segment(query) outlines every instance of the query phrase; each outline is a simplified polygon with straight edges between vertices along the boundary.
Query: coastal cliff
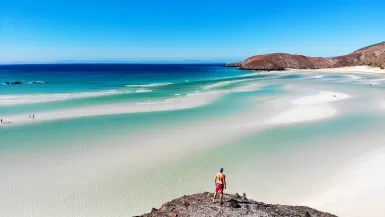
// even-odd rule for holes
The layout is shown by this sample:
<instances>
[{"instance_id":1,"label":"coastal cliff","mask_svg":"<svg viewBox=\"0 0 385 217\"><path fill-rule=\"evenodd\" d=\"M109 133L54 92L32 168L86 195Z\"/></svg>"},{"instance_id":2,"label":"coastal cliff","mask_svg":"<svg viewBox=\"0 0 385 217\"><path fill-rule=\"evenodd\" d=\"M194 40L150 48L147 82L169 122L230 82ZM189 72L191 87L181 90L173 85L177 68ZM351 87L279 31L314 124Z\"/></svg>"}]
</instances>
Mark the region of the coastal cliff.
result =
<instances>
[{"instance_id":1,"label":"coastal cliff","mask_svg":"<svg viewBox=\"0 0 385 217\"><path fill-rule=\"evenodd\" d=\"M277 217L337 217L334 215L319 211L308 207L300 206L296 206L274 205L262 203L249 199L244 196L225 194L223 196L223 205L218 202L212 203L213 195L212 193L205 192L203 193L186 196L176 199L164 204L158 209L153 208L151 212L140 216L143 217L172 217L215 216L219 217L224 216L240 216Z\"/></svg>"},{"instance_id":2,"label":"coastal cliff","mask_svg":"<svg viewBox=\"0 0 385 217\"><path fill-rule=\"evenodd\" d=\"M300 55L296 55L284 53L277 53L253 56L248 58L241 62L227 64L228 67L238 67L239 69L250 70L282 70L290 68L293 69L312 69L333 68L355 66L368 66L385 68L385 42L376 44L357 50L350 54L331 58L317 57L311 57Z\"/></svg>"}]
</instances>

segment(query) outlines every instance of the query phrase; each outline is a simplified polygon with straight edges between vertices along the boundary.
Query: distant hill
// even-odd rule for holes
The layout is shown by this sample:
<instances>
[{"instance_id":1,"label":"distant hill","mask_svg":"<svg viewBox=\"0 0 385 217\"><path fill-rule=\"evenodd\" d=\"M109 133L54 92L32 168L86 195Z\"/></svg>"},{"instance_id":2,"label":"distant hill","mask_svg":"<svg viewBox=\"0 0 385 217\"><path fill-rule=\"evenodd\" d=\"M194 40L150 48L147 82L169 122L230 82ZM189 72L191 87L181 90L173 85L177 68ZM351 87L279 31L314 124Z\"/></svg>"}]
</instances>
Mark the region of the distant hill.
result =
<instances>
[{"instance_id":1,"label":"distant hill","mask_svg":"<svg viewBox=\"0 0 385 217\"><path fill-rule=\"evenodd\" d=\"M317 57L311 57L300 55L296 55L284 53L276 53L252 56L239 63L230 63L226 65L229 67L239 67L240 69L253 70L282 70L290 68L295 69L311 69L332 68L354 66L366 66L379 67L383 69L385 68L385 42L383 42L362 48L350 54L331 58Z\"/></svg>"}]
</instances>

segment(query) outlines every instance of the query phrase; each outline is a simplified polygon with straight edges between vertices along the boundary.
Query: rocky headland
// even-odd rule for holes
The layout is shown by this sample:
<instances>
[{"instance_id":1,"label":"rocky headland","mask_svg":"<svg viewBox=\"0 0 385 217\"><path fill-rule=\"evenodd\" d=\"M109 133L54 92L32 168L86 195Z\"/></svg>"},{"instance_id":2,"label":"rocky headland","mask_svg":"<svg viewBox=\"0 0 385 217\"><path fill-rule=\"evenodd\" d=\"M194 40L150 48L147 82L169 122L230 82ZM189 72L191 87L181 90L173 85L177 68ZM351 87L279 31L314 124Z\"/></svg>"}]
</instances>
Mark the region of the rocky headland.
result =
<instances>
[{"instance_id":1,"label":"rocky headland","mask_svg":"<svg viewBox=\"0 0 385 217\"><path fill-rule=\"evenodd\" d=\"M331 58L319 57L310 57L302 55L289 54L285 53L276 53L252 56L241 62L225 64L229 67L237 67L244 70L274 70L297 69L313 69L334 68L356 66L366 66L379 67L383 69L385 68L385 42L380 43L365 47L346 55Z\"/></svg>"},{"instance_id":2,"label":"rocky headland","mask_svg":"<svg viewBox=\"0 0 385 217\"><path fill-rule=\"evenodd\" d=\"M335 215L319 211L308 207L301 206L272 205L259 202L246 198L246 196L241 196L237 194L224 194L222 204L218 202L212 203L213 195L212 193L205 192L203 193L186 196L173 200L162 205L159 209L153 208L150 213L142 215L140 217L189 217L214 216L219 217L226 216L266 217L336 217Z\"/></svg>"}]
</instances>

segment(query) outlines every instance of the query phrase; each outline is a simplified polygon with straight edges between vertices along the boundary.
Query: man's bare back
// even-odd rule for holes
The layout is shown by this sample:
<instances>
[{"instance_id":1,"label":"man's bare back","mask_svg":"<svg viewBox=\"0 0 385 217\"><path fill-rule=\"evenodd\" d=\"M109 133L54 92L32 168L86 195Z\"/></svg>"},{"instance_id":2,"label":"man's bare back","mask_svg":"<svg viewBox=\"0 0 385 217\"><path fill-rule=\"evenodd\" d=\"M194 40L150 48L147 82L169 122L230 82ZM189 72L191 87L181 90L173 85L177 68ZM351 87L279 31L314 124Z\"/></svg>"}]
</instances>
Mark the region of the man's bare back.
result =
<instances>
[{"instance_id":1,"label":"man's bare back","mask_svg":"<svg viewBox=\"0 0 385 217\"><path fill-rule=\"evenodd\" d=\"M220 184L224 184L225 182L225 175L222 173L218 172L216 175L215 180L216 178L216 183Z\"/></svg>"}]
</instances>

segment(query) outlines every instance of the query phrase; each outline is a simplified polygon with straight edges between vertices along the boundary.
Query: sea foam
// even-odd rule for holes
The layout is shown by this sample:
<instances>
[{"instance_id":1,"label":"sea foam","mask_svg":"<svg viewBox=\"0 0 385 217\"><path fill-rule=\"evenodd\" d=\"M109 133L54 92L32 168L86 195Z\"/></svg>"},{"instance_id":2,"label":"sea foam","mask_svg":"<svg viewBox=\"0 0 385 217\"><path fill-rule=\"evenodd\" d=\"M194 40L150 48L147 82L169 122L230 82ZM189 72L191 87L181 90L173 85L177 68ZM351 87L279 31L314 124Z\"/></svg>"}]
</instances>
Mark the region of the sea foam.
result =
<instances>
[{"instance_id":1,"label":"sea foam","mask_svg":"<svg viewBox=\"0 0 385 217\"><path fill-rule=\"evenodd\" d=\"M172 84L174 83L154 83L150 84L134 84L124 85L127 87L156 87L167 86Z\"/></svg>"},{"instance_id":2,"label":"sea foam","mask_svg":"<svg viewBox=\"0 0 385 217\"><path fill-rule=\"evenodd\" d=\"M145 93L152 92L152 90L148 89L139 89L134 92L139 93Z\"/></svg>"}]
</instances>

